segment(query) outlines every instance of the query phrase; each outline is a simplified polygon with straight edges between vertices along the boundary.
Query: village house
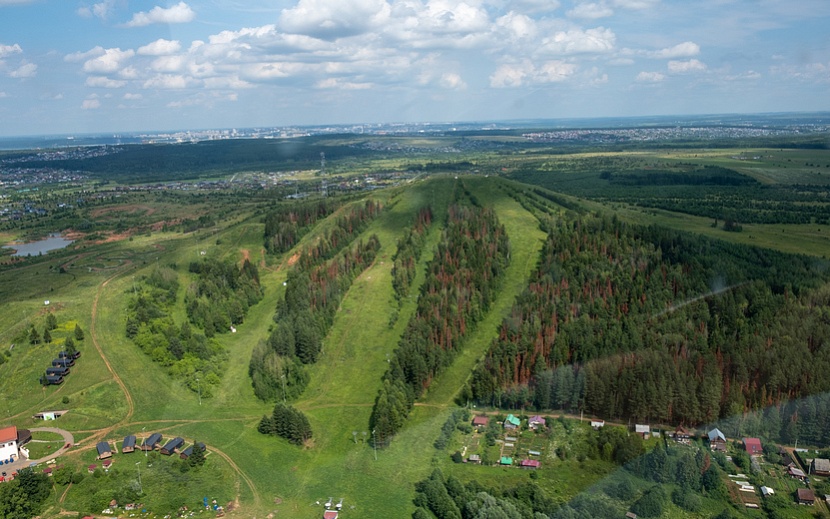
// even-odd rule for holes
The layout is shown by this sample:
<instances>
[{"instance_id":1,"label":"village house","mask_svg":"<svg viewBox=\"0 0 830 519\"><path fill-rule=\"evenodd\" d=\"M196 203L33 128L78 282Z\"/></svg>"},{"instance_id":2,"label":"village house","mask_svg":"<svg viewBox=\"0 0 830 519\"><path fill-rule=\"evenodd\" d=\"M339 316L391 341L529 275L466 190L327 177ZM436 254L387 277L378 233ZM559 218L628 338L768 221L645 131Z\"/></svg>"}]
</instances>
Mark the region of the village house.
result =
<instances>
[{"instance_id":1,"label":"village house","mask_svg":"<svg viewBox=\"0 0 830 519\"><path fill-rule=\"evenodd\" d=\"M482 428L487 427L487 426L489 422L489 418L486 416L475 416L472 421L472 426Z\"/></svg>"},{"instance_id":2,"label":"village house","mask_svg":"<svg viewBox=\"0 0 830 519\"><path fill-rule=\"evenodd\" d=\"M180 448L184 445L184 439L180 437L176 437L168 441L160 450L161 454L166 455L171 455L174 453L178 452Z\"/></svg>"},{"instance_id":3,"label":"village house","mask_svg":"<svg viewBox=\"0 0 830 519\"><path fill-rule=\"evenodd\" d=\"M804 481L806 477L805 473L800 469L794 466L788 466L788 474L790 477Z\"/></svg>"},{"instance_id":4,"label":"village house","mask_svg":"<svg viewBox=\"0 0 830 519\"><path fill-rule=\"evenodd\" d=\"M17 459L18 455L18 433L16 425L0 429L0 460L6 461L12 459L12 458Z\"/></svg>"},{"instance_id":5,"label":"village house","mask_svg":"<svg viewBox=\"0 0 830 519\"><path fill-rule=\"evenodd\" d=\"M796 494L797 502L802 505L807 505L811 506L815 504L815 496L813 490L808 488L798 488Z\"/></svg>"},{"instance_id":6,"label":"village house","mask_svg":"<svg viewBox=\"0 0 830 519\"><path fill-rule=\"evenodd\" d=\"M816 475L825 477L830 475L830 459L815 458L812 462L812 467L811 472Z\"/></svg>"},{"instance_id":7,"label":"village house","mask_svg":"<svg viewBox=\"0 0 830 519\"><path fill-rule=\"evenodd\" d=\"M201 442L198 442L198 443L190 446L183 450L180 454L180 458L183 459L187 459L192 455L193 451L195 445L199 445L200 449L204 452L205 448L205 444Z\"/></svg>"},{"instance_id":8,"label":"village house","mask_svg":"<svg viewBox=\"0 0 830 519\"><path fill-rule=\"evenodd\" d=\"M96 444L97 453L98 453L97 459L102 460L102 459L111 458L112 454L111 448L108 442L103 441Z\"/></svg>"},{"instance_id":9,"label":"village house","mask_svg":"<svg viewBox=\"0 0 830 519\"><path fill-rule=\"evenodd\" d=\"M521 461L520 466L525 469L536 469L540 467L540 461L536 460L528 459L526 459Z\"/></svg>"},{"instance_id":10,"label":"village house","mask_svg":"<svg viewBox=\"0 0 830 519\"><path fill-rule=\"evenodd\" d=\"M122 445L122 453L127 453L134 452L136 444L136 436L132 435L129 435L124 438Z\"/></svg>"},{"instance_id":11,"label":"village house","mask_svg":"<svg viewBox=\"0 0 830 519\"><path fill-rule=\"evenodd\" d=\"M710 449L714 451L725 452L726 450L726 440L725 435L718 429L716 428L708 432L708 436Z\"/></svg>"},{"instance_id":12,"label":"village house","mask_svg":"<svg viewBox=\"0 0 830 519\"><path fill-rule=\"evenodd\" d=\"M743 442L745 450L750 456L757 455L762 455L763 451L760 439L756 438L743 438Z\"/></svg>"},{"instance_id":13,"label":"village house","mask_svg":"<svg viewBox=\"0 0 830 519\"><path fill-rule=\"evenodd\" d=\"M508 415L503 424L504 429L515 429L519 427L521 423L520 419L512 414L508 414Z\"/></svg>"},{"instance_id":14,"label":"village house","mask_svg":"<svg viewBox=\"0 0 830 519\"><path fill-rule=\"evenodd\" d=\"M145 439L140 448L143 451L151 451L156 449L160 443L162 439L162 435L159 433L154 433L149 437Z\"/></svg>"},{"instance_id":15,"label":"village house","mask_svg":"<svg viewBox=\"0 0 830 519\"><path fill-rule=\"evenodd\" d=\"M650 436L650 429L649 425L635 424L635 433L641 436L644 440L649 438Z\"/></svg>"},{"instance_id":16,"label":"village house","mask_svg":"<svg viewBox=\"0 0 830 519\"><path fill-rule=\"evenodd\" d=\"M675 430L674 434L674 438L677 443L683 444L687 445L690 444L690 438L691 436L687 429L682 426L678 426Z\"/></svg>"},{"instance_id":17,"label":"village house","mask_svg":"<svg viewBox=\"0 0 830 519\"><path fill-rule=\"evenodd\" d=\"M528 421L528 425L530 429L535 430L538 428L546 428L546 422L545 418L544 418L539 415L535 415L530 417Z\"/></svg>"}]
</instances>

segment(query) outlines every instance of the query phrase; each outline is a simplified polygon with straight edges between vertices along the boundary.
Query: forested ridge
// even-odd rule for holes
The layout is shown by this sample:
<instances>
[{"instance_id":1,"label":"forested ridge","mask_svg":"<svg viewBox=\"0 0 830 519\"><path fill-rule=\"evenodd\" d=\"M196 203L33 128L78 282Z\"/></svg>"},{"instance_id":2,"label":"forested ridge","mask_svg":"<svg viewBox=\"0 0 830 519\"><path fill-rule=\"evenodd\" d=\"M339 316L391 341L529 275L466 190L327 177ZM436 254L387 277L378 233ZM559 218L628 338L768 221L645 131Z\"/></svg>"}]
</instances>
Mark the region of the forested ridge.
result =
<instances>
[{"instance_id":1,"label":"forested ridge","mask_svg":"<svg viewBox=\"0 0 830 519\"><path fill-rule=\"evenodd\" d=\"M427 207L419 210L415 222L412 227L406 229L403 236L398 240L396 254L391 258L394 262L392 272L395 297L399 303L409 295L411 286L416 274L416 265L421 256L425 244L427 231L432 223L433 215L431 209Z\"/></svg>"},{"instance_id":2,"label":"forested ridge","mask_svg":"<svg viewBox=\"0 0 830 519\"><path fill-rule=\"evenodd\" d=\"M267 214L264 220L264 237L266 250L272 254L279 254L287 251L294 247L304 235L312 229L317 222L335 211L341 205L339 201L325 199L309 203L282 205Z\"/></svg>"},{"instance_id":3,"label":"forested ridge","mask_svg":"<svg viewBox=\"0 0 830 519\"><path fill-rule=\"evenodd\" d=\"M322 350L322 343L332 324L340 303L355 278L372 264L381 245L374 234L365 242L361 240L351 248L346 249L353 241L380 212L381 206L377 202L367 201L350 209L347 213L336 218L334 227L323 234L315 243L305 247L287 277L285 294L277 305L273 326L267 338L255 347L249 365L249 371L256 396L265 401L298 397L309 381L304 365L316 362Z\"/></svg>"},{"instance_id":4,"label":"forested ridge","mask_svg":"<svg viewBox=\"0 0 830 519\"><path fill-rule=\"evenodd\" d=\"M428 265L426 279L421 289L416 312L407 325L385 375L370 418L370 427L376 431L375 442L385 444L400 429L414 402L425 390L436 375L453 360L462 346L464 337L487 311L496 293L500 277L509 260L509 243L504 227L499 223L494 211L476 206L455 204L449 207L446 226L433 258Z\"/></svg>"},{"instance_id":5,"label":"forested ridge","mask_svg":"<svg viewBox=\"0 0 830 519\"><path fill-rule=\"evenodd\" d=\"M827 289L816 289L827 280L826 266L818 261L652 227L631 226L612 218L589 217L559 220L550 231L537 270L505 321L484 360L476 369L464 397L470 397L482 403L509 406L581 410L608 418L625 417L670 423L703 423L830 389L830 382L824 375L830 367L830 330L824 318Z\"/></svg>"}]
</instances>

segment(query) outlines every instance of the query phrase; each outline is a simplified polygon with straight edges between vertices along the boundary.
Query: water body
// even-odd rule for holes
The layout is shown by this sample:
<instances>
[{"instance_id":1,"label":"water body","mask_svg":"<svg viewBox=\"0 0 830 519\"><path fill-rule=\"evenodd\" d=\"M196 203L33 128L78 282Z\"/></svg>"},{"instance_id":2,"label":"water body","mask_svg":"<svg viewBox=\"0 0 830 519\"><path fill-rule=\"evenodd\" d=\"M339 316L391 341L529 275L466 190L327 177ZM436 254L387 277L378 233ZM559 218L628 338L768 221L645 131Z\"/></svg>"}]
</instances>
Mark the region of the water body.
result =
<instances>
[{"instance_id":1,"label":"water body","mask_svg":"<svg viewBox=\"0 0 830 519\"><path fill-rule=\"evenodd\" d=\"M50 251L62 249L73 243L74 240L68 239L63 237L58 234L53 234L48 237L38 241L22 244L7 245L2 248L11 249L16 251L12 256L20 257L35 256L48 253Z\"/></svg>"}]
</instances>

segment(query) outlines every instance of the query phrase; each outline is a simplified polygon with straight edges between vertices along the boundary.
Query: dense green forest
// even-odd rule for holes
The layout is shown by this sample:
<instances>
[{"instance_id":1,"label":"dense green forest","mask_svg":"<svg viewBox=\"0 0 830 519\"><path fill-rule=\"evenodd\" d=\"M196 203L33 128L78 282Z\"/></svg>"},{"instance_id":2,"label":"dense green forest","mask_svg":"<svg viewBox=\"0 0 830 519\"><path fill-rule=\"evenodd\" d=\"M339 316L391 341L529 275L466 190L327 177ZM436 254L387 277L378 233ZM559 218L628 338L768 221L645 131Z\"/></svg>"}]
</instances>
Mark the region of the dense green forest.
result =
<instances>
[{"instance_id":1,"label":"dense green forest","mask_svg":"<svg viewBox=\"0 0 830 519\"><path fill-rule=\"evenodd\" d=\"M266 250L272 254L279 254L287 251L294 247L305 234L311 230L318 221L332 213L341 205L339 200L330 200L325 199L309 203L281 205L266 215L264 232Z\"/></svg>"},{"instance_id":2,"label":"dense green forest","mask_svg":"<svg viewBox=\"0 0 830 519\"><path fill-rule=\"evenodd\" d=\"M828 278L825 265L818 261L651 227L628 225L614 218L589 217L560 221L548 235L538 269L501 327L484 361L476 368L465 396L490 405L581 410L605 417L625 417L669 423L705 423L830 389L830 384L822 374L830 367L829 331L823 316L828 291L816 288Z\"/></svg>"},{"instance_id":3,"label":"dense green forest","mask_svg":"<svg viewBox=\"0 0 830 519\"><path fill-rule=\"evenodd\" d=\"M436 375L451 362L463 345L463 339L487 311L495 295L500 276L509 260L509 242L505 231L493 211L476 206L455 204L449 208L447 222L433 259L428 265L426 280L422 286L415 315L410 320L390 362L390 366L383 378L383 385L375 401L370 421L370 428L376 431L376 443L385 445L402 426L416 398L422 394Z\"/></svg>"},{"instance_id":4,"label":"dense green forest","mask_svg":"<svg viewBox=\"0 0 830 519\"><path fill-rule=\"evenodd\" d=\"M411 285L416 275L416 265L423 251L427 232L432 222L433 216L431 208L422 208L418 213L415 224L404 231L404 235L398 240L396 252L392 259L394 263L392 273L393 279L392 283L396 298L400 304L404 298L409 296Z\"/></svg>"},{"instance_id":5,"label":"dense green forest","mask_svg":"<svg viewBox=\"0 0 830 519\"><path fill-rule=\"evenodd\" d=\"M284 297L279 301L274 318L275 323L267 339L255 347L249 365L249 371L257 398L267 401L298 397L309 381L303 365L316 362L322 350L322 343L332 324L340 303L355 278L373 262L380 246L377 236L373 235L365 242L361 240L352 248L344 250L380 212L381 205L367 200L364 204L355 206L335 218L333 228L329 229L314 243L304 248L288 275Z\"/></svg>"}]
</instances>

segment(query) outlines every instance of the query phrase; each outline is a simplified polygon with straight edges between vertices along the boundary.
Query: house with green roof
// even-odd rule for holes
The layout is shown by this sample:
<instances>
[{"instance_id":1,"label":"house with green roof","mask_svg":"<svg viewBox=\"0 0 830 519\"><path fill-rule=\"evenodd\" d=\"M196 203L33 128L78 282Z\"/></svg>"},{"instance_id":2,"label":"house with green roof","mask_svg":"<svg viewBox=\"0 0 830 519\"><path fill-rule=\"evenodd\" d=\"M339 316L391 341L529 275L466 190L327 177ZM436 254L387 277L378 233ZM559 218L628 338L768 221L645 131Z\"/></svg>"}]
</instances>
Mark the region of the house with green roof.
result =
<instances>
[{"instance_id":1,"label":"house with green roof","mask_svg":"<svg viewBox=\"0 0 830 519\"><path fill-rule=\"evenodd\" d=\"M520 419L512 414L509 414L502 425L506 429L515 429L519 427L521 423Z\"/></svg>"},{"instance_id":2,"label":"house with green roof","mask_svg":"<svg viewBox=\"0 0 830 519\"><path fill-rule=\"evenodd\" d=\"M502 456L500 460L500 465L512 465L513 461L512 457L504 456Z\"/></svg>"}]
</instances>

